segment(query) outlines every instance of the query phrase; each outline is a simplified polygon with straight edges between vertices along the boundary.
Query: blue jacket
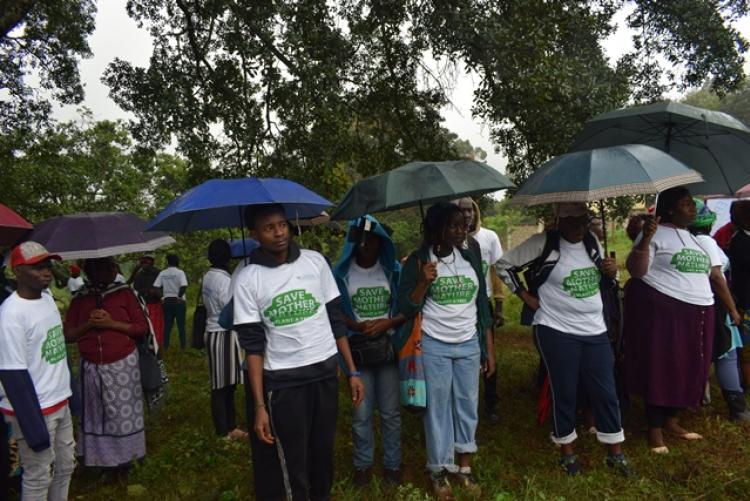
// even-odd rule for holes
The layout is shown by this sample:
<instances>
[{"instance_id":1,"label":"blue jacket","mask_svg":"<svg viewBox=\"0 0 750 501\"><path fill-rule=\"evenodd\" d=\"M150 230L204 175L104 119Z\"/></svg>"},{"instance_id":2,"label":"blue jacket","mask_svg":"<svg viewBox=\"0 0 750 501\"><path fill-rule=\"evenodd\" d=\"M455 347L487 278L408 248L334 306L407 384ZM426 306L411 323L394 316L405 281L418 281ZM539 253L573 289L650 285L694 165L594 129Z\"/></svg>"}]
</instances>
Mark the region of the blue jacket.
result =
<instances>
[{"instance_id":1,"label":"blue jacket","mask_svg":"<svg viewBox=\"0 0 750 501\"><path fill-rule=\"evenodd\" d=\"M373 233L381 238L381 244L379 261L383 268L390 283L391 301L391 316L395 316L397 312L397 293L401 270L401 266L396 256L395 246L389 235L374 217L368 215L364 217L376 224ZM333 273L341 294L341 305L343 313L349 318L355 318L351 303L351 299L348 292L348 276L351 260L355 258L356 243L347 240L344 245L341 257L334 267ZM349 221L347 236L350 229L360 224L362 217ZM348 330L346 335L350 336L356 333Z\"/></svg>"}]
</instances>

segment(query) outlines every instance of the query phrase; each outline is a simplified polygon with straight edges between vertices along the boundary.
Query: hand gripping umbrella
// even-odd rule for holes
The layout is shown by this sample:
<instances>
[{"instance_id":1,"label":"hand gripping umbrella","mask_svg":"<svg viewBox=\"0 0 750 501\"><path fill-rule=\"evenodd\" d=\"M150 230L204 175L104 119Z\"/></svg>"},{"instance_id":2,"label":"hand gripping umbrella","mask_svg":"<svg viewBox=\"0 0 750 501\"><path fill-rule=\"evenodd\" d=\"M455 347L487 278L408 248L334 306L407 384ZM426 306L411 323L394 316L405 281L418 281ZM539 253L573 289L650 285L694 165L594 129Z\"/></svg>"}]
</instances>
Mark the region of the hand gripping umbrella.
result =
<instances>
[{"instance_id":1,"label":"hand gripping umbrella","mask_svg":"<svg viewBox=\"0 0 750 501\"><path fill-rule=\"evenodd\" d=\"M338 207L330 217L334 220L354 219L368 214L419 205L469 196L474 196L514 187L513 183L500 172L486 164L470 160L436 162L412 162L382 174L366 178L356 183L345 195Z\"/></svg>"},{"instance_id":2,"label":"hand gripping umbrella","mask_svg":"<svg viewBox=\"0 0 750 501\"><path fill-rule=\"evenodd\" d=\"M606 252L606 225L602 200L611 197L656 193L672 187L699 182L703 180L700 174L664 152L645 145L625 145L570 153L555 157L541 165L521 186L509 203L528 206L558 202L587 202L600 201L603 227L605 231L603 244Z\"/></svg>"}]
</instances>

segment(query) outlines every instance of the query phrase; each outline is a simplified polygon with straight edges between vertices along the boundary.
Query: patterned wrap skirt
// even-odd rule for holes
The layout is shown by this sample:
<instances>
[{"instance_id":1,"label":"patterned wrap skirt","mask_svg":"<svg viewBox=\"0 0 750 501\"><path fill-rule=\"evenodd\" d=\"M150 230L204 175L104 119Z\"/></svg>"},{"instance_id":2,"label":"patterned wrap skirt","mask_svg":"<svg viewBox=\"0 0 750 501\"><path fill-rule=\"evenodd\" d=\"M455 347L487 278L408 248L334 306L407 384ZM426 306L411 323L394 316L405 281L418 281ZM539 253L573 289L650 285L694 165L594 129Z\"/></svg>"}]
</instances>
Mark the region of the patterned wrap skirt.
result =
<instances>
[{"instance_id":1,"label":"patterned wrap skirt","mask_svg":"<svg viewBox=\"0 0 750 501\"><path fill-rule=\"evenodd\" d=\"M82 403L83 409L77 444L77 452L86 466L111 467L121 466L144 457L146 452L143 393L141 383L137 348L122 360L107 364L96 364L85 360L81 361Z\"/></svg>"},{"instance_id":2,"label":"patterned wrap skirt","mask_svg":"<svg viewBox=\"0 0 750 501\"><path fill-rule=\"evenodd\" d=\"M234 331L206 331L204 335L205 344L208 358L210 383L213 391L227 386L241 384L242 380L242 356L237 335Z\"/></svg>"}]
</instances>

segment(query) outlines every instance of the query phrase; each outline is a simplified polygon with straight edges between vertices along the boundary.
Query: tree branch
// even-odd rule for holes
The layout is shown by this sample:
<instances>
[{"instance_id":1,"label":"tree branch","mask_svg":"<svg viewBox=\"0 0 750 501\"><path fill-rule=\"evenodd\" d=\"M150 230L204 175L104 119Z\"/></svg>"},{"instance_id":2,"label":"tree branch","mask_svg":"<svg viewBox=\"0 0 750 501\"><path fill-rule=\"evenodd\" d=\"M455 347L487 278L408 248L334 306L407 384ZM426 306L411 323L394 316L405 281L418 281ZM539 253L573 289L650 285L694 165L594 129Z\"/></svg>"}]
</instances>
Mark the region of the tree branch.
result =
<instances>
[{"instance_id":1,"label":"tree branch","mask_svg":"<svg viewBox=\"0 0 750 501\"><path fill-rule=\"evenodd\" d=\"M13 1L3 1L0 16L0 31L2 34L0 38L5 38L8 34L11 31L21 23L35 5L35 0L17 0Z\"/></svg>"}]
</instances>

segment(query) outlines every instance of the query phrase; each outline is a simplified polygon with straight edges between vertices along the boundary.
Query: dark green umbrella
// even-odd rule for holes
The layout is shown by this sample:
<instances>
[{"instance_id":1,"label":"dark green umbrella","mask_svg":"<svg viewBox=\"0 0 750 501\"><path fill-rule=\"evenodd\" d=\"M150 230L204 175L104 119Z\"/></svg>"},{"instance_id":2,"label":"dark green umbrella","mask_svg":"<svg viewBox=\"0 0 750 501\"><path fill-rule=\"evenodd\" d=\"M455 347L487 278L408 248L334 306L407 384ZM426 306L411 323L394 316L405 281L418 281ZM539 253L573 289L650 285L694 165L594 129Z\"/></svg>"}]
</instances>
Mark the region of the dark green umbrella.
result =
<instances>
[{"instance_id":1,"label":"dark green umbrella","mask_svg":"<svg viewBox=\"0 0 750 501\"><path fill-rule=\"evenodd\" d=\"M411 162L383 174L366 178L358 182L347 192L339 205L330 217L335 220L353 219L368 214L468 196L475 196L513 187L513 183L500 172L486 164L471 160L436 162Z\"/></svg>"},{"instance_id":2,"label":"dark green umbrella","mask_svg":"<svg viewBox=\"0 0 750 501\"><path fill-rule=\"evenodd\" d=\"M737 119L725 113L703 109L679 103L666 102L644 106L622 109L598 115L586 123L583 130L577 137L571 151L579 151L628 144L645 144L662 150L700 173L704 177L704 182L691 185L691 193L707 195L734 193L750 182L750 129Z\"/></svg>"}]
</instances>

